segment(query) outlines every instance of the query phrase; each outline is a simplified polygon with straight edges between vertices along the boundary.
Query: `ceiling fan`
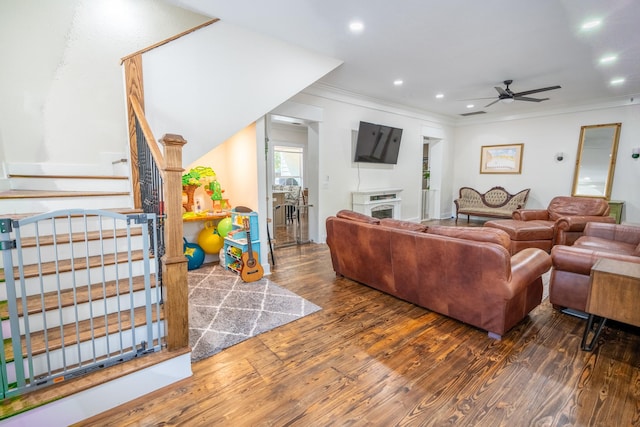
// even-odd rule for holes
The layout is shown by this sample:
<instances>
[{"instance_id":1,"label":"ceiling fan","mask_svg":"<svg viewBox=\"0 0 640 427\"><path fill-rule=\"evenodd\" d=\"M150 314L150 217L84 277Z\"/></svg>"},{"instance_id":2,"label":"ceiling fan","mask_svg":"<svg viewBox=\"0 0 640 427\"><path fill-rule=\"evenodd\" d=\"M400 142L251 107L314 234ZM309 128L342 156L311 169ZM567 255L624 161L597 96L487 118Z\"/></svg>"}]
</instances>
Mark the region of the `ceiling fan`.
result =
<instances>
[{"instance_id":1,"label":"ceiling fan","mask_svg":"<svg viewBox=\"0 0 640 427\"><path fill-rule=\"evenodd\" d=\"M504 83L506 87L504 88L499 87L495 87L499 94L498 98L485 106L485 108L490 106L500 101L507 103L513 102L514 100L521 101L540 102L550 99L548 98L532 98L525 95L527 95L562 88L559 85L536 89L514 93L508 86L513 83L513 80L505 80Z\"/></svg>"}]
</instances>

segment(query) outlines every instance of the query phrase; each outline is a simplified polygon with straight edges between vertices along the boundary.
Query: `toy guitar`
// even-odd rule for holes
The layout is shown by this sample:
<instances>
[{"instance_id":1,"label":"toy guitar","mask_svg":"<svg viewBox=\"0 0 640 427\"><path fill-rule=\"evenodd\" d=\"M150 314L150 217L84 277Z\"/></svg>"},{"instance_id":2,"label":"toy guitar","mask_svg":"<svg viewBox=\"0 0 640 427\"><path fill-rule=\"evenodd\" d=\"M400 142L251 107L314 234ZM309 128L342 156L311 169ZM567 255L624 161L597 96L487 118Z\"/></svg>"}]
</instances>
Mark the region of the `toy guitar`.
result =
<instances>
[{"instance_id":1,"label":"toy guitar","mask_svg":"<svg viewBox=\"0 0 640 427\"><path fill-rule=\"evenodd\" d=\"M248 244L248 250L242 254L242 266L240 274L243 281L248 282L256 281L262 278L264 273L263 267L260 264L257 259L257 254L252 250L252 246L250 232L249 218L243 218L243 225L246 232L246 236Z\"/></svg>"}]
</instances>

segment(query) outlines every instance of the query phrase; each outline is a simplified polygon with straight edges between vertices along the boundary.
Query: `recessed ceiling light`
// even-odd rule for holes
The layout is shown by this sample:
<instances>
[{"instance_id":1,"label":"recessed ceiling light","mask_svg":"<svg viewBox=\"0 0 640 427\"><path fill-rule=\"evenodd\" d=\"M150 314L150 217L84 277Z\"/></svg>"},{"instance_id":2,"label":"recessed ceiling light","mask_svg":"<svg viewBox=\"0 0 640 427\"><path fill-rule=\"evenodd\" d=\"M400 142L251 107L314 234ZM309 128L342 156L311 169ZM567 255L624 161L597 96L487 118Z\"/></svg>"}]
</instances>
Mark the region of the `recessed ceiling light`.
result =
<instances>
[{"instance_id":1,"label":"recessed ceiling light","mask_svg":"<svg viewBox=\"0 0 640 427\"><path fill-rule=\"evenodd\" d=\"M606 64L614 62L617 58L617 56L615 55L608 55L603 57L598 61L602 64Z\"/></svg>"},{"instance_id":2,"label":"recessed ceiling light","mask_svg":"<svg viewBox=\"0 0 640 427\"><path fill-rule=\"evenodd\" d=\"M443 93L439 93L434 96L438 99L440 99L444 98L444 94Z\"/></svg>"},{"instance_id":3,"label":"recessed ceiling light","mask_svg":"<svg viewBox=\"0 0 640 427\"><path fill-rule=\"evenodd\" d=\"M403 80L401 79L398 79L394 80L393 84L396 86L402 86L403 84Z\"/></svg>"},{"instance_id":4,"label":"recessed ceiling light","mask_svg":"<svg viewBox=\"0 0 640 427\"><path fill-rule=\"evenodd\" d=\"M475 105L473 104L470 104L466 105L466 107L467 109L474 108Z\"/></svg>"},{"instance_id":5,"label":"recessed ceiling light","mask_svg":"<svg viewBox=\"0 0 640 427\"><path fill-rule=\"evenodd\" d=\"M612 85L619 85L625 82L625 79L623 78L615 78L610 81L611 86Z\"/></svg>"},{"instance_id":6,"label":"recessed ceiling light","mask_svg":"<svg viewBox=\"0 0 640 427\"><path fill-rule=\"evenodd\" d=\"M353 20L355 21L351 21L349 25L349 28L352 33L361 33L364 29L364 25L361 21Z\"/></svg>"},{"instance_id":7,"label":"recessed ceiling light","mask_svg":"<svg viewBox=\"0 0 640 427\"><path fill-rule=\"evenodd\" d=\"M591 20L584 23L583 24L581 27L583 30L590 30L599 27L601 24L601 20L597 19L593 19L595 20Z\"/></svg>"}]
</instances>

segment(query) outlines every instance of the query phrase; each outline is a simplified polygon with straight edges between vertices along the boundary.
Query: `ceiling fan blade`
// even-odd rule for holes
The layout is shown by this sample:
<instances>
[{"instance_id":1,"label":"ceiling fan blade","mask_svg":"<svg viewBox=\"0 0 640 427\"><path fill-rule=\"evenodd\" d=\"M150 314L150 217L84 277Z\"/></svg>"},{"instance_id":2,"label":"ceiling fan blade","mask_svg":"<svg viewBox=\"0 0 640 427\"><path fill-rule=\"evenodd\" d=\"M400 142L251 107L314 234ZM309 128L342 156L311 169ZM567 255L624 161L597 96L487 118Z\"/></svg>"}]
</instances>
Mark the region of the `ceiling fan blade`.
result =
<instances>
[{"instance_id":1,"label":"ceiling fan blade","mask_svg":"<svg viewBox=\"0 0 640 427\"><path fill-rule=\"evenodd\" d=\"M518 97L519 96L523 96L541 92L558 89L562 87L558 85L554 86L536 89L515 93L514 92L514 96Z\"/></svg>"},{"instance_id":2,"label":"ceiling fan blade","mask_svg":"<svg viewBox=\"0 0 640 427\"><path fill-rule=\"evenodd\" d=\"M492 102L486 105L485 108L486 108L500 101L500 99L497 99Z\"/></svg>"},{"instance_id":3,"label":"ceiling fan blade","mask_svg":"<svg viewBox=\"0 0 640 427\"><path fill-rule=\"evenodd\" d=\"M510 96L512 95L509 93L504 89L500 87L494 87L498 92L501 96L511 97Z\"/></svg>"},{"instance_id":4,"label":"ceiling fan blade","mask_svg":"<svg viewBox=\"0 0 640 427\"><path fill-rule=\"evenodd\" d=\"M534 98L518 96L515 96L514 99L519 101L523 101L538 102L549 100L551 98Z\"/></svg>"},{"instance_id":5,"label":"ceiling fan blade","mask_svg":"<svg viewBox=\"0 0 640 427\"><path fill-rule=\"evenodd\" d=\"M482 97L474 98L458 99L455 101L473 101L487 99L494 99L497 97L493 96L491 97Z\"/></svg>"}]
</instances>

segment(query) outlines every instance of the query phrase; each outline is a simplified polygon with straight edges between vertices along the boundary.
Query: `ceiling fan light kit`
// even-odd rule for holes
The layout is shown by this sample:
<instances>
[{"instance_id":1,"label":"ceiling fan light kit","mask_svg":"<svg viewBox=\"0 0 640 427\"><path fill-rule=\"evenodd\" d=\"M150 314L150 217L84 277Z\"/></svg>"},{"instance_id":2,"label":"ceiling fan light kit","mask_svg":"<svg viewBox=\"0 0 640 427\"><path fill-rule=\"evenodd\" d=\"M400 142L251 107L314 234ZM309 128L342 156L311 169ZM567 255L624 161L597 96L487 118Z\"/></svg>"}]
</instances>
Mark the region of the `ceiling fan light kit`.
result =
<instances>
[{"instance_id":1,"label":"ceiling fan light kit","mask_svg":"<svg viewBox=\"0 0 640 427\"><path fill-rule=\"evenodd\" d=\"M498 98L486 105L485 108L490 106L498 102L500 102L508 104L516 101L539 102L549 100L549 98L534 98L526 96L532 94L562 88L558 85L553 86L518 92L513 92L509 87L513 82L513 80L506 80L503 82L506 88L498 87L494 87L499 94Z\"/></svg>"}]
</instances>

